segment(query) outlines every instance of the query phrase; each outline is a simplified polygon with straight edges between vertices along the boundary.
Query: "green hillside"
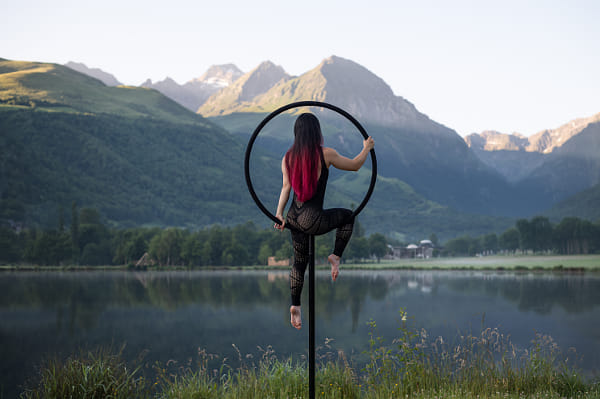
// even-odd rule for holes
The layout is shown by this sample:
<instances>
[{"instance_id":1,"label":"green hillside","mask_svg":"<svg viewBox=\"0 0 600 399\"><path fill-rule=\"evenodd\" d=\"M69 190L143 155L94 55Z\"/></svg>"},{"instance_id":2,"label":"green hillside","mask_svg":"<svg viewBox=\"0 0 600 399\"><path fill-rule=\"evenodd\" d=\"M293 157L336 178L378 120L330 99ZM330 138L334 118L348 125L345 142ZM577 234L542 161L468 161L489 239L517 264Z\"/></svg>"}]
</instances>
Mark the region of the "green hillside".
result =
<instances>
[{"instance_id":1,"label":"green hillside","mask_svg":"<svg viewBox=\"0 0 600 399\"><path fill-rule=\"evenodd\" d=\"M33 108L49 111L100 114L105 113L135 118L152 118L179 123L204 123L202 117L193 113L156 91L142 88L124 86L116 87L108 87L100 81L61 65L30 62L12 61L0 61L0 105Z\"/></svg>"},{"instance_id":2,"label":"green hillside","mask_svg":"<svg viewBox=\"0 0 600 399\"><path fill-rule=\"evenodd\" d=\"M562 201L543 214L545 214L554 221L559 221L566 217L576 217L596 222L600 222L600 183L590 188L582 191Z\"/></svg>"},{"instance_id":3,"label":"green hillside","mask_svg":"<svg viewBox=\"0 0 600 399\"><path fill-rule=\"evenodd\" d=\"M201 226L214 223L232 224L246 221L249 216L257 217L243 180L242 160L244 149L239 142L219 128L105 115L86 115L28 110L0 111L1 148L0 164L2 203L0 211L5 218L22 219L29 222L57 223L56 213L59 206L68 208L73 200L81 206L96 207L110 220L131 225L150 224L191 226ZM257 173L264 175L270 169L257 167ZM271 177L263 180L279 182Z\"/></svg>"},{"instance_id":4,"label":"green hillside","mask_svg":"<svg viewBox=\"0 0 600 399\"><path fill-rule=\"evenodd\" d=\"M415 241L425 239L434 233L442 240L464 235L476 236L492 232L501 233L514 224L513 219L463 213L426 199L414 191L409 185L394 178L389 178L378 175L376 187L370 200L360 217L360 222L366 226L370 231L378 231L385 232L402 241ZM363 168L357 173L344 173L334 179L328 188L326 206L341 206L351 207L361 201L368 187L372 172L367 168Z\"/></svg>"},{"instance_id":5,"label":"green hillside","mask_svg":"<svg viewBox=\"0 0 600 399\"><path fill-rule=\"evenodd\" d=\"M544 158L544 162L519 183L521 187L535 190L540 193L540 204L546 209L559 202L570 198L573 194L597 185L600 181L600 122L595 122L590 124ZM577 213L569 216L574 216L588 212L592 215L597 213L597 207L593 206L586 210L572 210Z\"/></svg>"},{"instance_id":6,"label":"green hillside","mask_svg":"<svg viewBox=\"0 0 600 399\"><path fill-rule=\"evenodd\" d=\"M154 90L106 87L99 81L58 65L3 61L0 65L0 157L0 219L56 225L59 207L69 208L74 200L81 206L97 207L111 222L128 225L152 224L188 226L202 226L214 223L233 224L260 217L247 192L243 178L244 144L224 130L180 106ZM275 176L277 172L265 167L263 157L258 157L255 163L257 178L266 182L265 190L275 195L279 181Z\"/></svg>"}]
</instances>

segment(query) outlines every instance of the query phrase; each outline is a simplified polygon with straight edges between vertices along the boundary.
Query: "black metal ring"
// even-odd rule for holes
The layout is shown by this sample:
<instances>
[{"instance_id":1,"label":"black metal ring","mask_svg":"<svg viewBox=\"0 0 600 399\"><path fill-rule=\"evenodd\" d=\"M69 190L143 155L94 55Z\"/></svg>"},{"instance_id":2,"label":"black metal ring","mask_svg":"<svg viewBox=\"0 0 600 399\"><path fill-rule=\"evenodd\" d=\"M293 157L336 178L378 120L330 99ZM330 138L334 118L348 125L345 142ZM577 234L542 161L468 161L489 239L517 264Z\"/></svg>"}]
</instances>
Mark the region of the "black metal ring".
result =
<instances>
[{"instance_id":1,"label":"black metal ring","mask_svg":"<svg viewBox=\"0 0 600 399\"><path fill-rule=\"evenodd\" d=\"M358 121L348 113L340 108L328 103L315 101L301 101L288 104L279 108L264 118L262 122L258 125L250 139L246 150L244 166L246 182L250 193L256 204L264 214L277 224L281 224L280 220L267 209L264 206L256 194L253 188L250 176L249 165L251 151L254 143L258 135L267 123L276 116L290 109L307 106L315 106L329 109L338 113L350 121L359 131L366 140L369 137L366 131ZM377 174L377 163L374 148L370 152L372 164L372 174L369 188L364 198L358 207L354 211L353 215L357 216L367 204L372 194L375 185Z\"/></svg>"}]
</instances>

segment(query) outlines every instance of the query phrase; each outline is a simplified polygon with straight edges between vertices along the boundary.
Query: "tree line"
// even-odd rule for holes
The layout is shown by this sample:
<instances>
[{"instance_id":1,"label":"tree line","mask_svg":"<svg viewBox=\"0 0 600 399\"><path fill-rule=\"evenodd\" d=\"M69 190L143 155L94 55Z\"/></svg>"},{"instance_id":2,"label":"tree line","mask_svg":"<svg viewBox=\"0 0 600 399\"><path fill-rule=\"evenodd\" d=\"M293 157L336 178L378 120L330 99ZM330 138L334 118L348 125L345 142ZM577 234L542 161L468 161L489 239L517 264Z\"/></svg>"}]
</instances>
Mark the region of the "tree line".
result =
<instances>
[{"instance_id":1,"label":"tree line","mask_svg":"<svg viewBox=\"0 0 600 399\"><path fill-rule=\"evenodd\" d=\"M7 226L0 226L0 263L8 264L57 265L134 265L147 253L149 263L165 266L184 266L189 267L266 265L269 257L273 256L277 259L290 259L294 254L289 234L269 229L259 228L251 222L231 227L216 225L206 229L194 231L181 228L141 227L122 229L110 228L103 223L100 213L94 208L79 208L73 203L70 218L70 225L66 227L64 211L60 209L57 227L52 229L29 228L20 230ZM345 253L345 259L357 262L374 258L378 260L387 253L387 240L382 234L376 233L366 237L362 226L357 221L353 236ZM324 261L332 250L336 232L316 237L315 254L317 261Z\"/></svg>"},{"instance_id":2,"label":"tree line","mask_svg":"<svg viewBox=\"0 0 600 399\"><path fill-rule=\"evenodd\" d=\"M0 264L63 265L135 265L146 253L148 263L164 266L202 267L207 266L239 266L266 265L269 257L273 256L278 260L292 258L293 251L290 235L271 229L259 228L251 222L230 227L217 225L197 231L180 228L141 227L121 229L108 227L103 223L100 213L94 208L79 208L73 203L70 216L70 225L66 227L64 211L60 210L56 229L29 228L20 230L9 226L0 226ZM557 224L552 224L547 217L537 216L531 219L519 219L514 226L499 235L492 233L476 237L465 236L449 240L440 247L433 233L436 252L443 256L472 256L477 254L516 253L590 254L600 252L600 223L594 223L574 217L567 217ZM344 254L345 261L359 262L379 260L387 254L391 245L399 246L406 245L376 233L366 236L360 223L356 221L354 234ZM332 232L315 238L315 255L317 262L324 262L332 250L336 232Z\"/></svg>"},{"instance_id":3,"label":"tree line","mask_svg":"<svg viewBox=\"0 0 600 399\"><path fill-rule=\"evenodd\" d=\"M576 254L588 254L600 252L600 222L596 223L574 217L566 217L557 224L552 224L547 217L537 216L530 219L519 219L513 227L498 235L493 233L473 238L469 236L465 236L450 240L445 244L441 254L448 256L460 256L482 254L509 253L549 253L569 255Z\"/></svg>"}]
</instances>

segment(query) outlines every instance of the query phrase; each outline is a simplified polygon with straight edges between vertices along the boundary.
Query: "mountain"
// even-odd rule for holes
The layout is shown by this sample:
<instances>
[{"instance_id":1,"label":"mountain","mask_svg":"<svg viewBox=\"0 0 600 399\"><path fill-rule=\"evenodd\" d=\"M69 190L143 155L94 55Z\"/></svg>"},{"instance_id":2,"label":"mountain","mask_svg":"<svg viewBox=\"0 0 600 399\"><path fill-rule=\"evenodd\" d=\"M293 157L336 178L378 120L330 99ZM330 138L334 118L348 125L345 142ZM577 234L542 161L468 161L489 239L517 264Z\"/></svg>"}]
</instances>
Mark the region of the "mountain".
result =
<instances>
[{"instance_id":1,"label":"mountain","mask_svg":"<svg viewBox=\"0 0 600 399\"><path fill-rule=\"evenodd\" d=\"M108 87L98 80L60 65L28 62L0 61L0 187L0 219L56 227L59 207L68 209L74 200L81 207L95 207L114 225L172 225L198 227L218 223L241 223L260 216L245 187L241 162L231 162L244 156L244 144L226 131L153 90L128 87ZM265 190L274 197L279 187L278 171L271 168L260 158L255 161L257 179L266 182Z\"/></svg>"},{"instance_id":2,"label":"mountain","mask_svg":"<svg viewBox=\"0 0 600 399\"><path fill-rule=\"evenodd\" d=\"M197 112L205 116L213 116L235 112L237 108L251 102L255 97L264 93L278 83L287 81L290 77L281 66L278 66L269 61L265 61L251 71L243 75L231 85L221 90L210 97L202 106L198 108Z\"/></svg>"},{"instance_id":3,"label":"mountain","mask_svg":"<svg viewBox=\"0 0 600 399\"><path fill-rule=\"evenodd\" d=\"M517 133L511 134L506 134L494 131L485 131L479 134L474 133L465 137L465 141L471 150L487 165L496 170L510 182L516 182L527 176L536 168L542 164L544 156L542 153L526 150L529 146L529 139Z\"/></svg>"},{"instance_id":4,"label":"mountain","mask_svg":"<svg viewBox=\"0 0 600 399\"><path fill-rule=\"evenodd\" d=\"M529 139L530 144L529 145L528 150L548 154L559 148L569 141L573 137L577 135L585 129L589 124L600 122L600 113L593 116L585 118L579 118L571 121L555 129L544 130L532 135Z\"/></svg>"},{"instance_id":5,"label":"mountain","mask_svg":"<svg viewBox=\"0 0 600 399\"><path fill-rule=\"evenodd\" d=\"M67 214L73 200L81 207L96 207L112 226L172 225L196 228L218 223L229 225L253 220L263 227L271 223L258 210L247 192L242 165L246 140L242 140L202 117L191 112L154 90L128 87L108 87L97 80L60 65L27 62L1 61L0 66L0 162L0 222L13 221L56 227L61 207ZM513 223L507 219L464 214L425 198L404 182L380 175L371 201L359 219L368 232L382 231L407 240L421 239L435 232L442 240L461 234L479 235L491 231L501 232ZM256 192L269 209L274 209L280 188L279 156L258 146L253 152L251 172ZM327 199L329 206L356 206L368 184L371 172L366 168L359 173L332 173Z\"/></svg>"},{"instance_id":6,"label":"mountain","mask_svg":"<svg viewBox=\"0 0 600 399\"><path fill-rule=\"evenodd\" d=\"M543 163L532 171L528 176L519 181L520 186L531 188L541 193L548 207L581 191L600 183L600 113L594 117L595 122L589 123L580 131L561 146L556 148L550 153L544 156Z\"/></svg>"},{"instance_id":7,"label":"mountain","mask_svg":"<svg viewBox=\"0 0 600 399\"><path fill-rule=\"evenodd\" d=\"M549 153L521 150L484 151L487 144L475 136L470 147L456 132L428 118L402 97L396 96L384 82L361 65L338 57L330 57L308 72L292 78L280 67L267 61L210 97L210 107L223 107L208 119L196 114L157 91L136 87L108 87L99 80L61 65L0 60L0 206L0 220L56 226L60 207L68 208L72 202L98 208L112 225L174 225L195 228L217 223L234 224L252 220L265 227L269 222L257 209L246 190L241 162L249 135L269 111L295 100L326 100L352 112L375 139L379 174L375 191L360 220L368 232L381 231L403 240L421 239L435 232L442 240L465 234L474 236L493 231L500 233L515 223L513 217L529 217L582 190L600 183L600 120L592 118L579 131ZM266 126L256 143L251 162L251 172L256 192L270 210L275 208L280 185L279 160L291 143L296 111L279 115ZM359 173L331 172L326 206L356 206L366 190L370 176L369 161ZM351 157L361 149L362 138L351 123L327 109L312 109L320 118L326 144ZM529 154L537 166L530 166L527 175L512 183L477 157L475 149L492 154ZM596 188L558 204L558 215L581 206L594 216ZM228 75L217 72L201 77L212 85L223 84ZM511 149L525 146L516 139L512 139Z\"/></svg>"},{"instance_id":8,"label":"mountain","mask_svg":"<svg viewBox=\"0 0 600 399\"><path fill-rule=\"evenodd\" d=\"M187 83L200 83L212 86L218 89L226 87L230 85L243 75L243 72L233 64L224 64L220 65L213 65L202 75L198 78L192 80Z\"/></svg>"},{"instance_id":9,"label":"mountain","mask_svg":"<svg viewBox=\"0 0 600 399\"><path fill-rule=\"evenodd\" d=\"M517 195L503 177L476 157L456 132L432 120L417 110L415 106L401 97L394 95L391 89L383 80L355 62L333 56L324 60L315 68L295 78L283 79L269 88L265 85L261 93L250 99L240 100L239 96L230 95L243 81L243 77L231 86L216 94L198 111L233 133L247 138L265 114L282 105L301 100L314 100L328 102L348 111L361 122L375 139L381 175L407 183L425 198L460 211L472 213L511 216L527 214L535 204L535 200ZM362 139L354 127L329 110L310 109L320 115L327 146L332 146L348 156L359 152ZM281 114L261 132L263 146L279 156L289 147L291 140L290 130L293 123L291 114Z\"/></svg>"},{"instance_id":10,"label":"mountain","mask_svg":"<svg viewBox=\"0 0 600 399\"><path fill-rule=\"evenodd\" d=\"M289 78L280 71L268 80L255 79L255 85L262 84L260 88L244 93L243 97L232 96L225 90L213 96L209 102L197 111L205 116L214 116L239 112L263 112L274 109L293 101L311 100L329 102L342 108L360 120L373 121L380 125L393 126L401 125L412 128L419 128L423 121L430 121L426 116L418 112L412 104L400 97L395 96L389 86L380 78L362 66L352 61L336 56L332 56L322 61L316 68L296 78ZM255 71L263 69L263 63ZM266 63L272 69L274 64Z\"/></svg>"},{"instance_id":11,"label":"mountain","mask_svg":"<svg viewBox=\"0 0 600 399\"><path fill-rule=\"evenodd\" d=\"M172 79L168 77L162 81L154 82L148 79L139 86L157 90L190 110L195 112L211 95L234 82L243 74L234 64L225 64L223 65L213 65L202 75L198 78L189 81L181 86Z\"/></svg>"},{"instance_id":12,"label":"mountain","mask_svg":"<svg viewBox=\"0 0 600 399\"><path fill-rule=\"evenodd\" d=\"M118 86L122 85L113 75L102 70L98 68L88 68L85 64L69 61L64 65L72 69L87 75L95 78L101 81L108 86Z\"/></svg>"},{"instance_id":13,"label":"mountain","mask_svg":"<svg viewBox=\"0 0 600 399\"><path fill-rule=\"evenodd\" d=\"M465 141L471 149L481 151L499 151L503 150L516 151L525 151L529 144L528 138L518 133L506 134L494 131L485 131L479 134L474 133L465 137Z\"/></svg>"},{"instance_id":14,"label":"mountain","mask_svg":"<svg viewBox=\"0 0 600 399\"><path fill-rule=\"evenodd\" d=\"M600 152L598 147L600 118L600 113L590 117L575 119L555 129L544 130L528 138L515 134L510 135L494 132L468 135L465 140L469 146L482 161L499 172L510 181L521 186L536 190L542 193L540 206L549 206L580 191L588 188L600 182L599 172L600 166Z\"/></svg>"},{"instance_id":15,"label":"mountain","mask_svg":"<svg viewBox=\"0 0 600 399\"><path fill-rule=\"evenodd\" d=\"M575 119L555 129L549 129L543 130L529 137L526 137L518 133L508 134L492 131L485 131L481 133L474 133L465 137L466 142L470 148L481 151L499 151L503 150L514 151L536 152L545 154L549 154L564 144L570 139L578 134L590 124L600 121L600 113L590 117Z\"/></svg>"}]
</instances>

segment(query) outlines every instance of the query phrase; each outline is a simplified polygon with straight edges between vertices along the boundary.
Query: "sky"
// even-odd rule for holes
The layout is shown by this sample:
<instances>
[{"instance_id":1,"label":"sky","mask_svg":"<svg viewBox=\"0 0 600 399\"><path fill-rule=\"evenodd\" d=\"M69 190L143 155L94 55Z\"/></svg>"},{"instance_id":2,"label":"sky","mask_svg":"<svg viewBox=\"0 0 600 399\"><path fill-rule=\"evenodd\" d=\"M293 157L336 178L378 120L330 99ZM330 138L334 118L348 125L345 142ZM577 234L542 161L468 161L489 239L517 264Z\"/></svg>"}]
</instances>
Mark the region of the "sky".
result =
<instances>
[{"instance_id":1,"label":"sky","mask_svg":"<svg viewBox=\"0 0 600 399\"><path fill-rule=\"evenodd\" d=\"M108 72L127 85L139 85L148 78L157 81L169 76L181 84L203 74L213 64L234 63L246 73L267 59L281 66L290 74L299 75L315 67L325 58L335 55L357 62L384 80L395 93L414 104L418 110L462 135L489 130L530 135L542 130L558 127L575 118L592 116L600 110L600 0L545 1L511 0L448 1L310 0L295 1L269 0L153 1L129 0L30 0L3 2L0 29L0 57L13 60L65 63L72 60Z\"/></svg>"}]
</instances>

